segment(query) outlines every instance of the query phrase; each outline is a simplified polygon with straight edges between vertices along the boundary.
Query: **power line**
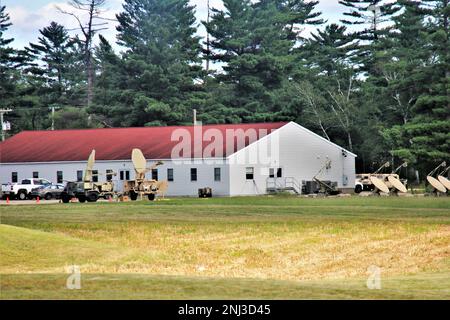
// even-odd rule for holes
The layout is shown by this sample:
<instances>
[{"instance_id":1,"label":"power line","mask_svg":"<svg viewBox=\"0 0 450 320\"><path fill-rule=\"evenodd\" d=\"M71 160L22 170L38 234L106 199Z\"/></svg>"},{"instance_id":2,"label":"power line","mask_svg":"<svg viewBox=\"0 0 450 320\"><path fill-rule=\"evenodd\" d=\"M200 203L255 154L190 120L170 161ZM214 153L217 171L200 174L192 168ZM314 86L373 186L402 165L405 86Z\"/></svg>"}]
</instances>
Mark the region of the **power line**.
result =
<instances>
[{"instance_id":1,"label":"power line","mask_svg":"<svg viewBox=\"0 0 450 320\"><path fill-rule=\"evenodd\" d=\"M26 110L30 111L38 109L44 109L48 110L50 108L51 110L51 106L35 106L31 107L15 107L13 111L22 110ZM83 109L87 107L77 106L58 106L57 109L62 109L71 107L79 109Z\"/></svg>"}]
</instances>

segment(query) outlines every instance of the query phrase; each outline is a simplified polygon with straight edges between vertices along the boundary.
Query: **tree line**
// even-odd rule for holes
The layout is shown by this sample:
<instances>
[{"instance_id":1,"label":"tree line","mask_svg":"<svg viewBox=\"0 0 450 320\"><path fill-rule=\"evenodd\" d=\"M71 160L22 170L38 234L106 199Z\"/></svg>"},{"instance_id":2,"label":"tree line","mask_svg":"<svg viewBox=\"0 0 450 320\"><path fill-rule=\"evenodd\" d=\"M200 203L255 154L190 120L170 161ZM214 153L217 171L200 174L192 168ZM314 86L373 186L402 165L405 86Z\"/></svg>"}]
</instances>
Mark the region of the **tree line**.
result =
<instances>
[{"instance_id":1,"label":"tree line","mask_svg":"<svg viewBox=\"0 0 450 320\"><path fill-rule=\"evenodd\" d=\"M89 13L87 22L69 12L79 25L79 34L71 37L66 27L55 22L42 28L38 40L19 50L12 48L13 39L6 38L5 32L11 25L6 7L0 7L0 107L14 107L14 112L7 115L14 131L49 129L52 121L49 108L56 108L53 120L56 128L160 126L192 123L192 110L197 108L200 120L207 124L220 123L294 121L358 154L358 171L371 171L386 159L395 162L408 161L412 167L427 171L437 162L450 159L450 48L449 33L450 0L395 1L371 0L339 0L345 11L339 23L328 23L317 9L318 1L290 0L223 0L224 9L211 8L208 21L196 21L195 8L186 0L124 0L122 11L116 15L119 52L101 35L105 23L100 11L107 0L72 0L72 5ZM201 23L206 29L207 39L200 37L198 31ZM305 37L303 30L312 27L317 30Z\"/></svg>"}]
</instances>

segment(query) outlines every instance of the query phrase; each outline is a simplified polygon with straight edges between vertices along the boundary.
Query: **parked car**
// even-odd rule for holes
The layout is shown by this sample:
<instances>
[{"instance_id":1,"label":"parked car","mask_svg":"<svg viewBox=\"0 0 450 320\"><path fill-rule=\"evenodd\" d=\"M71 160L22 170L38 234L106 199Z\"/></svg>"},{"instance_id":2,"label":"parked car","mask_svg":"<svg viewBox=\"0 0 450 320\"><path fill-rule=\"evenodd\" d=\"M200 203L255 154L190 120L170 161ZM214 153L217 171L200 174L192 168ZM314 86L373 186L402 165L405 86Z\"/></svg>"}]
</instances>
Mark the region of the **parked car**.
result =
<instances>
[{"instance_id":1,"label":"parked car","mask_svg":"<svg viewBox=\"0 0 450 320\"><path fill-rule=\"evenodd\" d=\"M29 196L33 188L38 188L36 187L51 185L52 183L45 179L33 178L29 178L21 181L21 183L14 183L10 184L2 185L2 197L8 197L12 199L16 198L20 200L26 200Z\"/></svg>"},{"instance_id":2,"label":"parked car","mask_svg":"<svg viewBox=\"0 0 450 320\"><path fill-rule=\"evenodd\" d=\"M34 199L38 197L41 199L49 200L54 199L60 199L61 197L61 193L62 193L64 189L64 185L60 184L55 184L57 185L46 185L42 186L32 189L31 193L30 193L29 197Z\"/></svg>"},{"instance_id":3,"label":"parked car","mask_svg":"<svg viewBox=\"0 0 450 320\"><path fill-rule=\"evenodd\" d=\"M7 184L2 184L0 190L0 199L4 200L6 197L7 196L4 196L3 192L3 188L7 189L5 188L7 188Z\"/></svg>"}]
</instances>

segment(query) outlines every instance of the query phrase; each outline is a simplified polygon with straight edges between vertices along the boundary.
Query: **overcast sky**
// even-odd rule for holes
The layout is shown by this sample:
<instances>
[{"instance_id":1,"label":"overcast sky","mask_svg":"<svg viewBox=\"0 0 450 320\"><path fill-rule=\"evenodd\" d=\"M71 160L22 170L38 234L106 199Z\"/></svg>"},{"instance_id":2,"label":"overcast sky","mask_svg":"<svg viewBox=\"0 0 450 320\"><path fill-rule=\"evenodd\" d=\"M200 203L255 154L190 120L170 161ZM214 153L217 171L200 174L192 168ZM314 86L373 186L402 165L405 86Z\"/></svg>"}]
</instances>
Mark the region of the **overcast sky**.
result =
<instances>
[{"instance_id":1,"label":"overcast sky","mask_svg":"<svg viewBox=\"0 0 450 320\"><path fill-rule=\"evenodd\" d=\"M72 17L59 13L55 6L70 10L66 0L0 0L0 4L6 6L6 10L10 17L13 24L8 31L6 36L16 38L12 45L17 48L22 48L30 42L36 42L39 35L38 30L48 25L52 20L62 24L68 28L75 28L76 24ZM323 17L330 22L336 22L341 18L342 6L338 5L338 0L320 0L319 10L323 12ZM121 11L121 7L122 0L106 0L104 17L114 18L115 14ZM191 0L192 4L196 5L198 20L206 20L206 0ZM112 21L108 30L102 31L102 33L111 43L115 43L115 28ZM211 7L221 8L222 0L211 0ZM307 28L305 32L311 31L311 28ZM205 33L201 29L200 34Z\"/></svg>"}]
</instances>

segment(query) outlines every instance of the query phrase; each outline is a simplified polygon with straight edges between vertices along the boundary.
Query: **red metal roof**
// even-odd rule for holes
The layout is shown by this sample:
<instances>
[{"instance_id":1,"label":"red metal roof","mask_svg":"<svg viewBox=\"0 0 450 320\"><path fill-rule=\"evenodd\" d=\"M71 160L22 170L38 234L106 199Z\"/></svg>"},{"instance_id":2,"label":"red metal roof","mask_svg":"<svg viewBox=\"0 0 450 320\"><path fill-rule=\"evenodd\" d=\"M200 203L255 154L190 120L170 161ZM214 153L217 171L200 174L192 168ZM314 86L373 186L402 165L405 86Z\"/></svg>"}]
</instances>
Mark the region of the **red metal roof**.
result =
<instances>
[{"instance_id":1,"label":"red metal roof","mask_svg":"<svg viewBox=\"0 0 450 320\"><path fill-rule=\"evenodd\" d=\"M171 140L173 132L178 129L184 129L190 133L192 146L193 142L194 126L169 126L164 127L122 128L87 129L73 130L38 131L24 131L0 143L0 163L30 162L73 161L86 161L92 149L96 149L96 160L125 160L131 158L131 149L136 148L141 149L147 159L170 159L173 147L180 142ZM265 135L264 130L268 133L285 125L287 123L258 123L256 124L238 124L208 125L202 126L203 133L209 129L216 129L220 131L225 139L227 130L241 130L256 129L258 139ZM228 155L237 151L236 146L233 152L226 152L227 148L224 142L223 155ZM203 140L203 149L212 142ZM194 146L190 157L194 157ZM251 141L247 137L246 146ZM180 155L185 158L189 155Z\"/></svg>"}]
</instances>

